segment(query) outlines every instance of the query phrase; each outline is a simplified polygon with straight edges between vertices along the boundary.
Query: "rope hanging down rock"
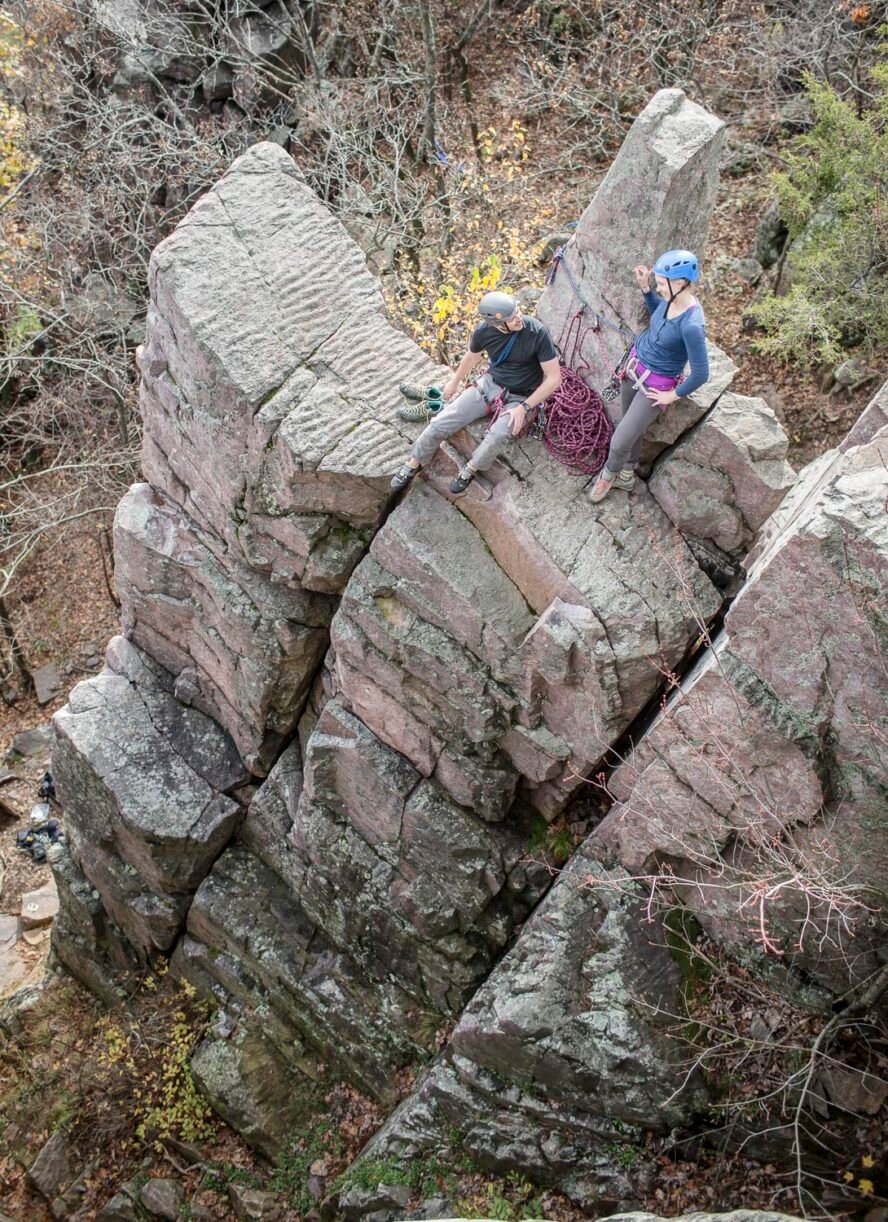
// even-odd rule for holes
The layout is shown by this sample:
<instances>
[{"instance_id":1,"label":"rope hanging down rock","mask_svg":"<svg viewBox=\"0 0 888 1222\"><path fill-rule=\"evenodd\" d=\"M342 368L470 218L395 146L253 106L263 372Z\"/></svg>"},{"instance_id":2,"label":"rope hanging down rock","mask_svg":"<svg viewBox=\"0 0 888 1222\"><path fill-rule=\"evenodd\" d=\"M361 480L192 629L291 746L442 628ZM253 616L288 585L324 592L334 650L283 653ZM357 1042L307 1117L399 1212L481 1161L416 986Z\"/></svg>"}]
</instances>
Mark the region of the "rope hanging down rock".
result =
<instances>
[{"instance_id":1,"label":"rope hanging down rock","mask_svg":"<svg viewBox=\"0 0 888 1222\"><path fill-rule=\"evenodd\" d=\"M582 352L586 337L591 331L600 342L602 371L607 375L610 371L601 335L601 326L605 325L632 340L635 336L623 327L613 324L596 312L584 298L567 265L563 260L565 246L555 252L546 282L551 285L561 265L581 306L567 321L558 345L561 352L561 386L545 403L545 428L543 439L546 448L562 465L577 473L593 476L602 468L606 460L613 429L600 394L589 386L580 373L580 369L589 370L589 365ZM595 322L585 321L588 314Z\"/></svg>"}]
</instances>

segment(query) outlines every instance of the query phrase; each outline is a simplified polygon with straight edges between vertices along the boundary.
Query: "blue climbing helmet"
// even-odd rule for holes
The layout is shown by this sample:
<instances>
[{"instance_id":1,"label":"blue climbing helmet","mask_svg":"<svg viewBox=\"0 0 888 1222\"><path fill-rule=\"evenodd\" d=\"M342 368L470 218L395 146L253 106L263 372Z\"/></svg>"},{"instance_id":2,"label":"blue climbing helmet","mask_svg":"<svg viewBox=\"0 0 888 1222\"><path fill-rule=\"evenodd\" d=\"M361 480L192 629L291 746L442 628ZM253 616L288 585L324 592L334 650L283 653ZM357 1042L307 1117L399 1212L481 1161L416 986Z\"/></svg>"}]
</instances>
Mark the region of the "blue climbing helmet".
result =
<instances>
[{"instance_id":1,"label":"blue climbing helmet","mask_svg":"<svg viewBox=\"0 0 888 1222\"><path fill-rule=\"evenodd\" d=\"M691 282L699 281L701 273L699 261L693 252L683 249L674 249L666 252L658 257L652 269L653 273L670 280L675 279L685 279Z\"/></svg>"}]
</instances>

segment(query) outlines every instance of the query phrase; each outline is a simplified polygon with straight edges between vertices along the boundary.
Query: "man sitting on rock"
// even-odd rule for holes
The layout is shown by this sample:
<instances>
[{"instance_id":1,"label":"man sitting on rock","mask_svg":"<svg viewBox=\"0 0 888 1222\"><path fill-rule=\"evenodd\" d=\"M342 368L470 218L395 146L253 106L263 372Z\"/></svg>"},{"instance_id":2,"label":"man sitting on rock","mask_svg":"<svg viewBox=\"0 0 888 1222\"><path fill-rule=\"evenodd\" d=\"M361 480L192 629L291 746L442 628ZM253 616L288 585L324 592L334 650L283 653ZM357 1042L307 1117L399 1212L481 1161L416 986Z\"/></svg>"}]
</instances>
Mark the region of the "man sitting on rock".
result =
<instances>
[{"instance_id":1,"label":"man sitting on rock","mask_svg":"<svg viewBox=\"0 0 888 1222\"><path fill-rule=\"evenodd\" d=\"M561 375L557 352L547 328L534 318L524 318L516 299L502 292L488 292L479 303L481 322L472 333L468 349L442 393L446 404L418 437L406 462L398 469L391 482L392 489L402 489L433 456L443 440L475 421L493 414L493 422L470 459L450 483L450 493L456 496L463 495L477 474L487 470L508 441L522 433L530 413L560 387ZM488 371L455 398L462 382L483 358L485 350L488 356Z\"/></svg>"}]
</instances>

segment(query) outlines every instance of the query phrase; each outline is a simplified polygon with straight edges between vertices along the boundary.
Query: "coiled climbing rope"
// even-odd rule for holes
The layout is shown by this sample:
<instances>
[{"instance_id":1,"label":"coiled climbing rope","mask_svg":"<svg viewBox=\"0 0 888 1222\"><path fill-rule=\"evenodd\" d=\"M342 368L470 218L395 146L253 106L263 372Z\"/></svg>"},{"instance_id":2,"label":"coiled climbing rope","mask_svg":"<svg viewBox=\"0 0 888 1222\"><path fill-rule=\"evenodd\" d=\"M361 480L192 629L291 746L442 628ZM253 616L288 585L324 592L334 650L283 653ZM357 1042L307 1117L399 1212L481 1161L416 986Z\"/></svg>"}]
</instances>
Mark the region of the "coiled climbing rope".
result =
<instances>
[{"instance_id":1,"label":"coiled climbing rope","mask_svg":"<svg viewBox=\"0 0 888 1222\"><path fill-rule=\"evenodd\" d=\"M543 441L546 448L560 463L576 472L590 475L598 472L606 460L613 429L600 395L584 382L580 376L566 364L561 367L562 380L560 387L547 401L545 407L546 421Z\"/></svg>"}]
</instances>

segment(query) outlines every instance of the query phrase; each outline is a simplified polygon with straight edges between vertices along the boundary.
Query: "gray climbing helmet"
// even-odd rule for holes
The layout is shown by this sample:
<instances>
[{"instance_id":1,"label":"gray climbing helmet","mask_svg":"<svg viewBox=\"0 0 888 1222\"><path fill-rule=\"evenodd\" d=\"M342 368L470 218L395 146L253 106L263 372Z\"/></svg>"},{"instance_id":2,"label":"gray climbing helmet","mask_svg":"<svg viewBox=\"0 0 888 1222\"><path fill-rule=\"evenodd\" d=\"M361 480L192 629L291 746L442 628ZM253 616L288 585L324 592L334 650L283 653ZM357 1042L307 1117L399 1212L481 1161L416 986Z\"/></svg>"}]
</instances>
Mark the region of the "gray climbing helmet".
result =
<instances>
[{"instance_id":1,"label":"gray climbing helmet","mask_svg":"<svg viewBox=\"0 0 888 1222\"><path fill-rule=\"evenodd\" d=\"M514 298L505 293L497 291L490 291L481 298L478 307L478 312L481 317L492 323L502 323L512 316L517 308L518 303Z\"/></svg>"}]
</instances>

